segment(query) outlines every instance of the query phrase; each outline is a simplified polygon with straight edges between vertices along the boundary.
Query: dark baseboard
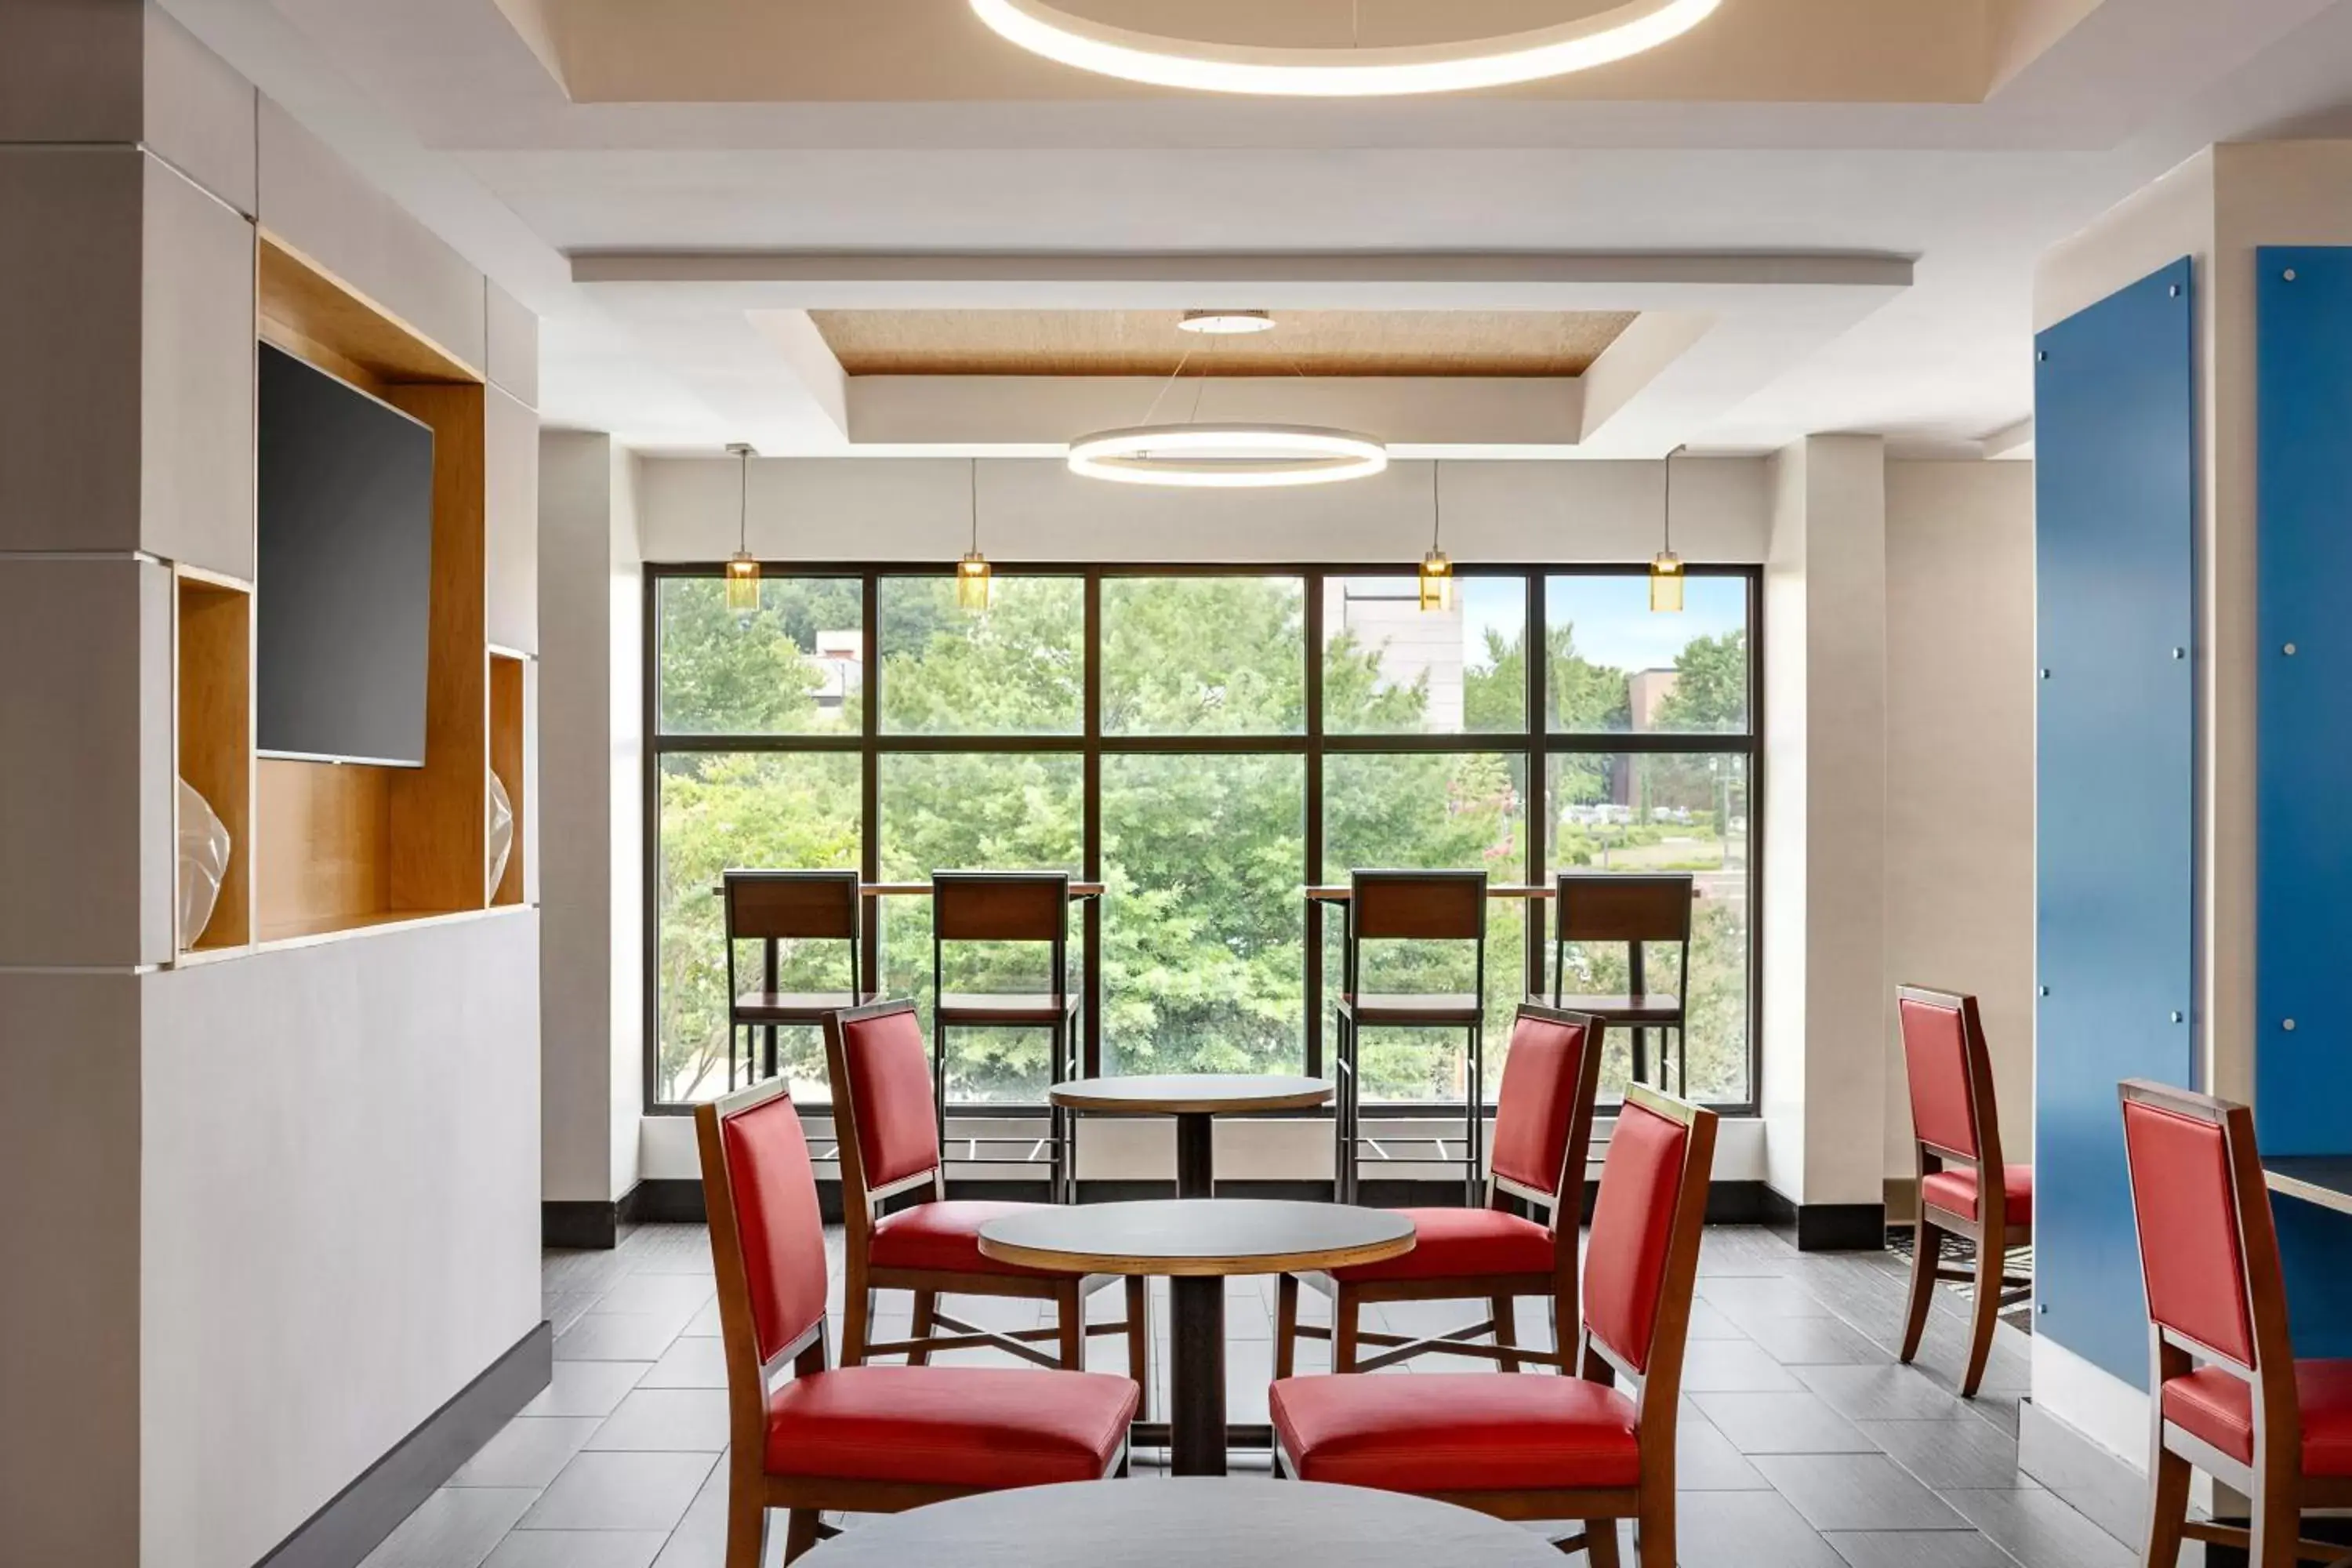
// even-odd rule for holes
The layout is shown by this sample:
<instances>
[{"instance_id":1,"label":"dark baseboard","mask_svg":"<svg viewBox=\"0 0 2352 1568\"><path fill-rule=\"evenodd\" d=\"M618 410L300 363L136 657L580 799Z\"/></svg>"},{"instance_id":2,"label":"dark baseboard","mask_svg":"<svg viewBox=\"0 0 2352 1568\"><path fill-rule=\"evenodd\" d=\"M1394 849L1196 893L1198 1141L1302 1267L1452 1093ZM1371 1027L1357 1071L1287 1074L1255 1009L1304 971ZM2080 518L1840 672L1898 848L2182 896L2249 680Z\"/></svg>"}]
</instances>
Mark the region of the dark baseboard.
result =
<instances>
[{"instance_id":1,"label":"dark baseboard","mask_svg":"<svg viewBox=\"0 0 2352 1568\"><path fill-rule=\"evenodd\" d=\"M705 1219L699 1182L691 1179L653 1178L643 1181L617 1205L619 1223L700 1223ZM1706 1217L1709 1225L1777 1224L1772 1205L1777 1203L1798 1223L1794 1208L1759 1182L1728 1181L1711 1185ZM1363 1204L1379 1207L1441 1207L1460 1205L1464 1194L1459 1181L1365 1180L1359 1190ZM1330 1201L1333 1187L1328 1180L1234 1181L1219 1183L1218 1191L1227 1196ZM950 1197L1044 1203L1048 1193L1045 1182L972 1181L951 1178L947 1185ZM1092 1203L1173 1197L1172 1181L1116 1180L1080 1182L1079 1202ZM820 1207L828 1223L838 1223L842 1215L839 1181L819 1179ZM1583 1217L1589 1221L1598 1189L1598 1182L1587 1181ZM1840 1242L1804 1248L1824 1250L1864 1247L1863 1242ZM1883 1219L1878 1237L1868 1246L1884 1246Z\"/></svg>"},{"instance_id":2,"label":"dark baseboard","mask_svg":"<svg viewBox=\"0 0 2352 1568\"><path fill-rule=\"evenodd\" d=\"M552 1325L543 1321L270 1552L255 1568L355 1568L417 1507L469 1459L551 1380Z\"/></svg>"},{"instance_id":3,"label":"dark baseboard","mask_svg":"<svg viewBox=\"0 0 2352 1568\"><path fill-rule=\"evenodd\" d=\"M542 1247L556 1248L610 1249L617 1245L620 1205L610 1201L542 1201Z\"/></svg>"},{"instance_id":4,"label":"dark baseboard","mask_svg":"<svg viewBox=\"0 0 2352 1568\"><path fill-rule=\"evenodd\" d=\"M1757 1222L1790 1233L1800 1252L1853 1251L1877 1251L1885 1248L1885 1204L1798 1204L1763 1184L1754 1184L1760 1191Z\"/></svg>"}]
</instances>

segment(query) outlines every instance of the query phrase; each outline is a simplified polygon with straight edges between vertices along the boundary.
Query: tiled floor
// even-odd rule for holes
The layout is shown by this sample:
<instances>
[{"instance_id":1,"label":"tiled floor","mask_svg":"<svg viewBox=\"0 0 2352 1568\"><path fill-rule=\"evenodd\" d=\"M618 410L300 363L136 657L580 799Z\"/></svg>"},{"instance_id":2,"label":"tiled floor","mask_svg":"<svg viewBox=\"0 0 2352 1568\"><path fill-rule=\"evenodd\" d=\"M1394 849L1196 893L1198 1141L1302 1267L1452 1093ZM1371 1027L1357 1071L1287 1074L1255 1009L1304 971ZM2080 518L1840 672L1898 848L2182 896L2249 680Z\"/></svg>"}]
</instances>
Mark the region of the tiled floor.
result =
<instances>
[{"instance_id":1,"label":"tiled floor","mask_svg":"<svg viewBox=\"0 0 2352 1568\"><path fill-rule=\"evenodd\" d=\"M1960 1303L1942 1299L1917 1368L1894 1363L1905 1275L1887 1255L1801 1255L1769 1231L1719 1227L1707 1232L1689 1357L1680 1454L1682 1565L1700 1568L2128 1568L2137 1554L2015 1470L2017 1404L2027 1384L2025 1342L2004 1328L1980 1398L1958 1401L1949 1373L1962 1353ZM698 1226L639 1227L615 1251L549 1253L545 1265L546 1309L557 1332L553 1384L381 1546L367 1568L718 1568L722 1557L726 1405L707 1242ZM1264 1421L1271 1360L1271 1280L1231 1281L1230 1416ZM1367 1322L1401 1330L1455 1327L1466 1315L1442 1303L1368 1310ZM1025 1303L962 1301L962 1313L1005 1327L1039 1321ZM1124 1342L1105 1335L1090 1342L1090 1360L1102 1370L1124 1370ZM883 1333L904 1332L907 1299L884 1297ZM1301 1371L1328 1365L1324 1345L1302 1341ZM1483 1363L1461 1359L1415 1363L1423 1370L1475 1370ZM1546 1313L1530 1301L1517 1318L1539 1335ZM1097 1297L1097 1313L1115 1317L1117 1302ZM952 1359L1010 1359L979 1351Z\"/></svg>"}]
</instances>

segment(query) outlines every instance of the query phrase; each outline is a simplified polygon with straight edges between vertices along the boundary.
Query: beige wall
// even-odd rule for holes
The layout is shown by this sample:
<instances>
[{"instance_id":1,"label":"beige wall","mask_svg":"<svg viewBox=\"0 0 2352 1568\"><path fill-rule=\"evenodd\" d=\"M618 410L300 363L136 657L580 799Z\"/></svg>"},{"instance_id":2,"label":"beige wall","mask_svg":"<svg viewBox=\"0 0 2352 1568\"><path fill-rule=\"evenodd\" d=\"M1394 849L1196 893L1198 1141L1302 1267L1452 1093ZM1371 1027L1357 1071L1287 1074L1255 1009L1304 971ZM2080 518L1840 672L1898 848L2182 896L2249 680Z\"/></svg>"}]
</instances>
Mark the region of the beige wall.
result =
<instances>
[{"instance_id":1,"label":"beige wall","mask_svg":"<svg viewBox=\"0 0 2352 1568\"><path fill-rule=\"evenodd\" d=\"M1914 1173L1906 1080L1894 1024L1893 986L1910 982L1978 995L1991 1047L2005 1148L2020 1162L2031 1157L2034 1005L2034 551L2032 465L2025 462L1891 462L1886 467L1886 1174L1907 1180Z\"/></svg>"}]
</instances>

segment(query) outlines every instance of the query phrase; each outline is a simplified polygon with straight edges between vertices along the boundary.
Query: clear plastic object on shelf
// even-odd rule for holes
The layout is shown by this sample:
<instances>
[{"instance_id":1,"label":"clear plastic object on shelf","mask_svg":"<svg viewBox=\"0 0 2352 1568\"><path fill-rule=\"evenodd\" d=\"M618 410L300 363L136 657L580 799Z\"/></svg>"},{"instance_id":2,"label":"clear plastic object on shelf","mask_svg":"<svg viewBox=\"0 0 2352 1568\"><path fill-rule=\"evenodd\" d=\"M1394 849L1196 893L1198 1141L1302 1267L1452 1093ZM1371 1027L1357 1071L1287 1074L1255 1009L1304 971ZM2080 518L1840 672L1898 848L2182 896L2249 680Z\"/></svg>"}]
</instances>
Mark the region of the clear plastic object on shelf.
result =
<instances>
[{"instance_id":1,"label":"clear plastic object on shelf","mask_svg":"<svg viewBox=\"0 0 2352 1568\"><path fill-rule=\"evenodd\" d=\"M232 839L228 829L204 796L183 778L177 781L178 816L178 917L182 948L194 948L201 939L213 916L232 854Z\"/></svg>"},{"instance_id":2,"label":"clear plastic object on shelf","mask_svg":"<svg viewBox=\"0 0 2352 1568\"><path fill-rule=\"evenodd\" d=\"M494 771L489 775L489 811L487 838L486 902L494 900L512 849L515 821L511 800L503 783Z\"/></svg>"}]
</instances>

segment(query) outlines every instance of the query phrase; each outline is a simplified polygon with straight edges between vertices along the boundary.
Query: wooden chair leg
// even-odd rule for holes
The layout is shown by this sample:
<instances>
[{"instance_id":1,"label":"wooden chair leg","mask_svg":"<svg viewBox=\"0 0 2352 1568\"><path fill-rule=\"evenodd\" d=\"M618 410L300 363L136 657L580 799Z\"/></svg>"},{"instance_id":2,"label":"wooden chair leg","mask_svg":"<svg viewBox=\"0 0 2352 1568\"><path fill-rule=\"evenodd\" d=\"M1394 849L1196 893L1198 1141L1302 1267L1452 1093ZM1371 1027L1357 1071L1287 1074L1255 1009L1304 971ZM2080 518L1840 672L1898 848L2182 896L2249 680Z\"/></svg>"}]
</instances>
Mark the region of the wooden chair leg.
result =
<instances>
[{"instance_id":1,"label":"wooden chair leg","mask_svg":"<svg viewBox=\"0 0 2352 1568\"><path fill-rule=\"evenodd\" d=\"M789 1512L786 1540L782 1561L791 1563L815 1546L818 1539L818 1531L821 1516L818 1510L807 1509L794 1509Z\"/></svg>"},{"instance_id":2,"label":"wooden chair leg","mask_svg":"<svg viewBox=\"0 0 2352 1568\"><path fill-rule=\"evenodd\" d=\"M1635 1528L1636 1562L1640 1568L1675 1568L1675 1500L1671 1491L1659 1498L1644 1493Z\"/></svg>"},{"instance_id":3,"label":"wooden chair leg","mask_svg":"<svg viewBox=\"0 0 2352 1568\"><path fill-rule=\"evenodd\" d=\"M1150 1357L1151 1341L1149 1319L1149 1279L1143 1276L1129 1276L1125 1281L1129 1376L1139 1385L1140 1404L1149 1405L1151 1381Z\"/></svg>"},{"instance_id":4,"label":"wooden chair leg","mask_svg":"<svg viewBox=\"0 0 2352 1568\"><path fill-rule=\"evenodd\" d=\"M1977 1244L1976 1274L1969 1355L1960 1390L1963 1398L1973 1398L1979 1388L1990 1352L1999 1314L2006 1251L1997 1236L1980 1236Z\"/></svg>"},{"instance_id":5,"label":"wooden chair leg","mask_svg":"<svg viewBox=\"0 0 2352 1568\"><path fill-rule=\"evenodd\" d=\"M1277 1277L1277 1302L1274 1374L1276 1381L1294 1376L1300 1288L1297 1277L1286 1273Z\"/></svg>"},{"instance_id":6,"label":"wooden chair leg","mask_svg":"<svg viewBox=\"0 0 2352 1568\"><path fill-rule=\"evenodd\" d=\"M2248 1568L2296 1568L2302 1520L2298 1479L2292 1472L2265 1476L2262 1455L2258 1452L2256 1459L2257 1495L2252 1499L2251 1539L2247 1550Z\"/></svg>"},{"instance_id":7,"label":"wooden chair leg","mask_svg":"<svg viewBox=\"0 0 2352 1568\"><path fill-rule=\"evenodd\" d=\"M1351 1373L1357 1369L1360 1304L1343 1289L1334 1297L1332 1339L1332 1372L1337 1373Z\"/></svg>"},{"instance_id":8,"label":"wooden chair leg","mask_svg":"<svg viewBox=\"0 0 2352 1568\"><path fill-rule=\"evenodd\" d=\"M1587 1539L1584 1550L1592 1568L1619 1568L1621 1561L1617 1521L1610 1519L1584 1521Z\"/></svg>"},{"instance_id":9,"label":"wooden chair leg","mask_svg":"<svg viewBox=\"0 0 2352 1568\"><path fill-rule=\"evenodd\" d=\"M1922 1216L1915 1230L1914 1259L1909 1288L1905 1333L1899 1361L1909 1364L1916 1357L1928 1317L1940 1252L1943 1233Z\"/></svg>"},{"instance_id":10,"label":"wooden chair leg","mask_svg":"<svg viewBox=\"0 0 2352 1568\"><path fill-rule=\"evenodd\" d=\"M1517 1344L1517 1335L1513 1298L1507 1294L1490 1298L1490 1311L1495 1326L1494 1342L1498 1347ZM1503 1355L1497 1358L1499 1370L1504 1373L1517 1373L1521 1364L1515 1356Z\"/></svg>"},{"instance_id":11,"label":"wooden chair leg","mask_svg":"<svg viewBox=\"0 0 2352 1568\"><path fill-rule=\"evenodd\" d=\"M730 1481L725 1568L762 1568L765 1557L767 1509L758 1476L732 1473Z\"/></svg>"},{"instance_id":12,"label":"wooden chair leg","mask_svg":"<svg viewBox=\"0 0 2352 1568\"><path fill-rule=\"evenodd\" d=\"M2177 1568L2183 1542L2193 1468L2186 1458L2164 1449L2159 1426L2153 1447L2149 1496L2149 1512L2144 1547L2143 1568Z\"/></svg>"},{"instance_id":13,"label":"wooden chair leg","mask_svg":"<svg viewBox=\"0 0 2352 1568\"><path fill-rule=\"evenodd\" d=\"M917 1343L908 1352L907 1364L918 1366L929 1364L929 1351L921 1343L933 1335L937 1300L936 1291L919 1290L914 1293L909 1339Z\"/></svg>"},{"instance_id":14,"label":"wooden chair leg","mask_svg":"<svg viewBox=\"0 0 2352 1568\"><path fill-rule=\"evenodd\" d=\"M858 1366L864 1363L870 1334L875 1292L865 1285L863 1270L852 1266L845 1284L845 1320L841 1362L844 1367Z\"/></svg>"},{"instance_id":15,"label":"wooden chair leg","mask_svg":"<svg viewBox=\"0 0 2352 1568\"><path fill-rule=\"evenodd\" d=\"M1084 1370L1085 1324L1085 1300L1079 1291L1077 1282L1074 1280L1060 1288L1056 1299L1056 1317L1059 1332L1058 1346L1062 1366L1066 1370L1080 1371Z\"/></svg>"}]
</instances>

